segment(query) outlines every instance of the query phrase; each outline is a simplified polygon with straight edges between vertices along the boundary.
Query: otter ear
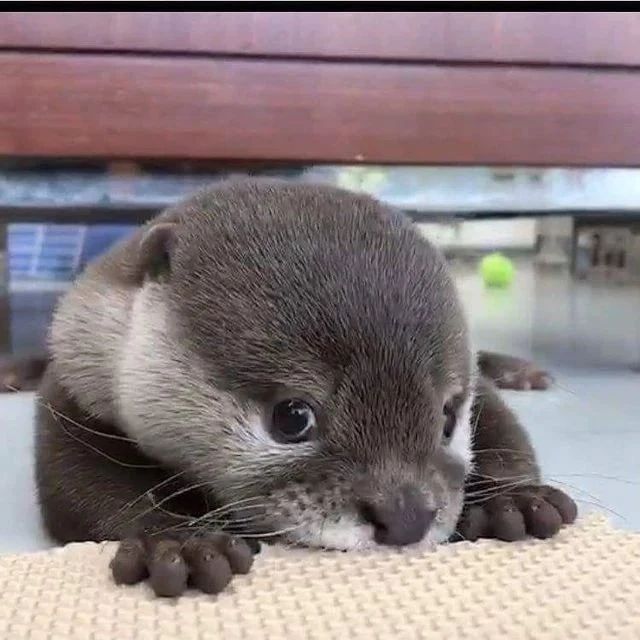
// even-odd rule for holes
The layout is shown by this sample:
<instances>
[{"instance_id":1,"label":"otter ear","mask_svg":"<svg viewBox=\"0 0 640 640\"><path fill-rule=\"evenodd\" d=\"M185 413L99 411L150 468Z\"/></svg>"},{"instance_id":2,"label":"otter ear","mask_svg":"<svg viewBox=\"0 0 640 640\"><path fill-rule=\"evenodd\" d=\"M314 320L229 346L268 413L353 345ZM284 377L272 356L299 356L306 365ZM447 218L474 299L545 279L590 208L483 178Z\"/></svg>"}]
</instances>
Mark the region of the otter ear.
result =
<instances>
[{"instance_id":1,"label":"otter ear","mask_svg":"<svg viewBox=\"0 0 640 640\"><path fill-rule=\"evenodd\" d=\"M139 245L138 258L139 268L143 274L153 279L158 279L171 272L171 257L175 243L175 238L176 224L169 222L159 222L146 229Z\"/></svg>"}]
</instances>

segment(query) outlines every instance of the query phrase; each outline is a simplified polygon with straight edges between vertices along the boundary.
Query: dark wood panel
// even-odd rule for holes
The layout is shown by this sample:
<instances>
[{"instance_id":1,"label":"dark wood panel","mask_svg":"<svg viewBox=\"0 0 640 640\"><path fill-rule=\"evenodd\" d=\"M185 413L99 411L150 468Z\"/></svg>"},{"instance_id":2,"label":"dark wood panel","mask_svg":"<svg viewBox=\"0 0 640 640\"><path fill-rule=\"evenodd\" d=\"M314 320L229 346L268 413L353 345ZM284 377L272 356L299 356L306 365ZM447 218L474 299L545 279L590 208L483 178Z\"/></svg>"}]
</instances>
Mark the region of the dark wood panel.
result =
<instances>
[{"instance_id":1,"label":"dark wood panel","mask_svg":"<svg viewBox=\"0 0 640 640\"><path fill-rule=\"evenodd\" d=\"M579 70L356 64L139 58L108 56L35 55L8 53L0 55L0 155L141 157L356 162L577 165L640 165L640 73L620 72L595 73Z\"/></svg>"},{"instance_id":2,"label":"dark wood panel","mask_svg":"<svg viewBox=\"0 0 640 640\"><path fill-rule=\"evenodd\" d=\"M0 20L0 47L134 51L152 51L250 55L402 59L456 61L522 62L619 65L640 65L640 14L635 12L293 12L219 12L181 13L163 12L43 13L5 12Z\"/></svg>"}]
</instances>

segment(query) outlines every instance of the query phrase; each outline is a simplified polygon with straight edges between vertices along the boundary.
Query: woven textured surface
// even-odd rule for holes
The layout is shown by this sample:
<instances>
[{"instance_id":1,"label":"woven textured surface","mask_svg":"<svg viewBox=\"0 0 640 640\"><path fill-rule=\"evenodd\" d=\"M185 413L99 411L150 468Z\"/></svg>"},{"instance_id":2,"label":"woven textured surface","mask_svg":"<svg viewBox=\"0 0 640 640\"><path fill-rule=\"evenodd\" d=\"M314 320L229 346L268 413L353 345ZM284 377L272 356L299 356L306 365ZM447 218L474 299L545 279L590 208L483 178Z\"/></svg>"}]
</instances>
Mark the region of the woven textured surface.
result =
<instances>
[{"instance_id":1,"label":"woven textured surface","mask_svg":"<svg viewBox=\"0 0 640 640\"><path fill-rule=\"evenodd\" d=\"M455 544L421 556L411 552L339 553L267 549L260 554L250 575L236 577L227 592L215 597L191 593L175 601L155 599L147 586L117 587L110 581L108 564L115 548L112 544L76 544L56 551L0 557L0 639L80 639L84 640L286 638L388 638L507 639L640 638L640 534L616 531L601 519L590 519L562 531L554 541L507 544L488 542Z\"/></svg>"}]
</instances>

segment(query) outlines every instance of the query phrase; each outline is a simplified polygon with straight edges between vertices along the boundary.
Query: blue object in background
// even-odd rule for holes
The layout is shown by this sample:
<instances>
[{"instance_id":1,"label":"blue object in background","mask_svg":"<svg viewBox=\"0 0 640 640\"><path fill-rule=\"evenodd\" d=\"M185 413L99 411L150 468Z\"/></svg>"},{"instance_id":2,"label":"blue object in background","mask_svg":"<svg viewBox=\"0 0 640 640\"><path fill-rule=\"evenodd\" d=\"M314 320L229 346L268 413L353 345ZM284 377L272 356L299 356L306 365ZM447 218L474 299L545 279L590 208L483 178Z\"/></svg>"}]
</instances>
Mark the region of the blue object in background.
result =
<instances>
[{"instance_id":1,"label":"blue object in background","mask_svg":"<svg viewBox=\"0 0 640 640\"><path fill-rule=\"evenodd\" d=\"M67 282L72 280L84 267L89 261L103 253L116 242L136 227L132 225L72 225L10 224L8 231L8 245L10 278L12 282L43 281Z\"/></svg>"},{"instance_id":2,"label":"blue object in background","mask_svg":"<svg viewBox=\"0 0 640 640\"><path fill-rule=\"evenodd\" d=\"M124 237L130 234L136 227L135 225L112 225L95 225L87 228L83 249L81 254L79 267L81 271L88 262L107 251L110 247Z\"/></svg>"}]
</instances>

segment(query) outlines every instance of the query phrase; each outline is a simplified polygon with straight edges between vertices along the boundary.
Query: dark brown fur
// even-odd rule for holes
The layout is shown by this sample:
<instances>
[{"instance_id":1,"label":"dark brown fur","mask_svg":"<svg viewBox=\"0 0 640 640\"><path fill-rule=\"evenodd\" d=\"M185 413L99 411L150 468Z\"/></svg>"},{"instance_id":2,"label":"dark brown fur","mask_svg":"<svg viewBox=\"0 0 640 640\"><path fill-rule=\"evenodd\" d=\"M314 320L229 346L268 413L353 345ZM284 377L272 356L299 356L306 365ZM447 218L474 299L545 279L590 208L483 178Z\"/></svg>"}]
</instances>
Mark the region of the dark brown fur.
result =
<instances>
[{"instance_id":1,"label":"dark brown fur","mask_svg":"<svg viewBox=\"0 0 640 640\"><path fill-rule=\"evenodd\" d=\"M243 572L244 543L208 531L197 547L169 545L165 540L191 541L196 529L184 521L208 511L215 496L223 503L273 490L272 504L277 506L281 488L297 504L313 489L341 490L339 501L356 500L384 513L399 482L426 482L427 472L453 489L465 481L462 465L441 446L442 409L452 384L457 390L456 408L470 395L473 383L464 320L444 260L401 218L369 199L332 189L265 183L240 183L205 192L160 217L161 228L149 225L93 265L59 312L54 334L52 362L41 385L37 443L37 478L44 523L59 541L117 539L126 540L114 566L115 578L128 583L149 576L158 595L177 595L190 578L200 588L217 591L227 583L217 576ZM114 374L99 368L104 385L69 360L76 347L88 364L105 356L90 324L95 289L99 290L98 304L111 289L126 298L114 313L129 313L136 291L146 282L158 282L169 314L172 338L193 358L203 382L243 405L268 407L279 394L307 394L319 407L322 435L313 458L272 459L268 471L257 475L247 466L241 489L221 478L236 464L230 456L211 480L217 491L189 491L158 507L158 501L202 480L202 460L192 467L180 464L182 446L187 450L190 433L160 456L149 455L150 444L131 439L131 425L119 424L123 400L110 382ZM480 379L473 409L475 469L466 479L468 501L457 531L466 538L491 537L514 540L530 534L546 538L575 517L574 503L559 491L539 486L539 473L529 439L488 380ZM169 366L138 391L147 396L149 416L169 405L157 395L157 380L179 379L184 362L169 356L148 367ZM500 382L502 374L492 363L495 353L480 366ZM270 529L268 511L262 515L267 533ZM224 560L202 564L212 554Z\"/></svg>"}]
</instances>

